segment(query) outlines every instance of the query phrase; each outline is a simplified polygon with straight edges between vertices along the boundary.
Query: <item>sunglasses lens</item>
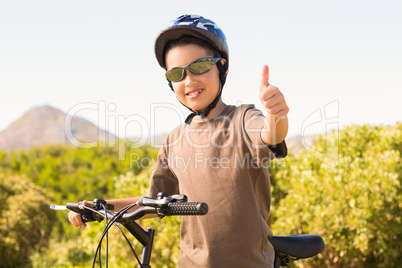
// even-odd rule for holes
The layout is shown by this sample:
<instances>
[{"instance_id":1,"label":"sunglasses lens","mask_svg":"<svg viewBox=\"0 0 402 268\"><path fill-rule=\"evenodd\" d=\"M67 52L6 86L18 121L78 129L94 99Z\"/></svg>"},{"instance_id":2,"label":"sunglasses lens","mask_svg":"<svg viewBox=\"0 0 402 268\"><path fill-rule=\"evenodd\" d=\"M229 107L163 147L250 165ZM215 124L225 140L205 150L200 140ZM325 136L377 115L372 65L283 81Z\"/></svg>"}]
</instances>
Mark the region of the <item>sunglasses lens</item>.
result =
<instances>
[{"instance_id":1,"label":"sunglasses lens","mask_svg":"<svg viewBox=\"0 0 402 268\"><path fill-rule=\"evenodd\" d=\"M170 81L173 82L177 82L183 79L184 77L184 73L185 69L189 70L193 73L199 75L208 72L215 64L221 58L209 58L205 59L201 59L189 64L189 65L182 67L176 67L169 70L165 73L166 78Z\"/></svg>"},{"instance_id":2,"label":"sunglasses lens","mask_svg":"<svg viewBox=\"0 0 402 268\"><path fill-rule=\"evenodd\" d=\"M182 75L184 70L183 68L174 68L165 73L166 78L170 81L180 81L182 79Z\"/></svg>"},{"instance_id":3,"label":"sunglasses lens","mask_svg":"<svg viewBox=\"0 0 402 268\"><path fill-rule=\"evenodd\" d=\"M198 74L202 74L208 71L214 66L215 62L214 60L208 59L209 60L198 61L200 62L195 62L189 65L189 67L192 71L193 73Z\"/></svg>"}]
</instances>

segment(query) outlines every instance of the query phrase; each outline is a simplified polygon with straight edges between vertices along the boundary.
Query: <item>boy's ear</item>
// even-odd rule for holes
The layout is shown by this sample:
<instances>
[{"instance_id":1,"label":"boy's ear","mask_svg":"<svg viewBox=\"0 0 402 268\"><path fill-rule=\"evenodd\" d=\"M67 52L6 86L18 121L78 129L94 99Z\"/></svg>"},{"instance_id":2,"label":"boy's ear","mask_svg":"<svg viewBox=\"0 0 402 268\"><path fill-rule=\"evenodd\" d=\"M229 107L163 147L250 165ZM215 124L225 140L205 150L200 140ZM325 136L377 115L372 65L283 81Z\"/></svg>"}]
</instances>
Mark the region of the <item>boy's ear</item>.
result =
<instances>
[{"instance_id":1,"label":"boy's ear","mask_svg":"<svg viewBox=\"0 0 402 268\"><path fill-rule=\"evenodd\" d=\"M222 65L223 67L227 61L225 59L221 59L220 61ZM228 67L226 71L226 77L228 75L229 71Z\"/></svg>"}]
</instances>

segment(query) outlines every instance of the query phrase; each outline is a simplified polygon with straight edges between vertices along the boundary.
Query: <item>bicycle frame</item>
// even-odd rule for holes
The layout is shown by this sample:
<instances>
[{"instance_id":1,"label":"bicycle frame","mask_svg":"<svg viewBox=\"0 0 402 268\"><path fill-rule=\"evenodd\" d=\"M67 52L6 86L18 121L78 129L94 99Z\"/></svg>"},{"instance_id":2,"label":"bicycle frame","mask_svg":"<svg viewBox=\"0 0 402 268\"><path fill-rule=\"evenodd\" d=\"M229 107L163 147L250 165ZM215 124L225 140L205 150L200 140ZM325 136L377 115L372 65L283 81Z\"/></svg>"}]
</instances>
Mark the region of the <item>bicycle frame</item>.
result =
<instances>
[{"instance_id":1,"label":"bicycle frame","mask_svg":"<svg viewBox=\"0 0 402 268\"><path fill-rule=\"evenodd\" d=\"M141 259L141 266L139 263L138 267L151 268L150 263L155 233L155 228L148 228L145 230L138 224L134 220L129 222L123 222L122 225L142 244L143 248ZM144 214L144 215L149 214L156 212L154 208L147 207L143 207L135 211L139 214ZM145 214L140 210L148 210L151 209L153 210ZM138 219L142 217L143 215L141 215Z\"/></svg>"}]
</instances>

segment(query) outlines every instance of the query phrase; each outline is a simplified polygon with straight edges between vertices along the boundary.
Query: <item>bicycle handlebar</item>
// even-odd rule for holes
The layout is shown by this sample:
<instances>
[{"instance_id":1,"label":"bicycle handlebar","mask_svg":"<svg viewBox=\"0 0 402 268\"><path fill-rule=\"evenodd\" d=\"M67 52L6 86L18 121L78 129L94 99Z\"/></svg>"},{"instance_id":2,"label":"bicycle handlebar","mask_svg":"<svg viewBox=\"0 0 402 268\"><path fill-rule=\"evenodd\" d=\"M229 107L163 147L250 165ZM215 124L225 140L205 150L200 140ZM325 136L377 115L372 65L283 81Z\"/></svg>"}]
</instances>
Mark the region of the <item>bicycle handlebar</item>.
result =
<instances>
[{"instance_id":1,"label":"bicycle handlebar","mask_svg":"<svg viewBox=\"0 0 402 268\"><path fill-rule=\"evenodd\" d=\"M183 215L191 216L196 215L204 215L208 213L208 204L201 202L187 202L187 196L183 195L175 195L169 196L160 192L155 199L145 197L115 213L108 210L114 210L114 206L101 199L95 199L93 202L93 208L87 207L80 203L68 202L66 206L52 205L50 207L56 210L64 210L68 209L81 215L82 220L85 222L97 221L101 222L106 217L106 226L102 235L95 254L93 264L94 268L97 255L99 256L99 263L101 263L100 252L102 241L110 228L114 226L121 232L130 246L139 264L139 267L149 267L150 258L152 249L155 229L151 228L145 230L139 225L135 221L148 214L156 214L160 219L166 216ZM116 223L120 223L144 246L141 262L134 249L124 233ZM141 207L132 212L126 212L136 205Z\"/></svg>"},{"instance_id":2,"label":"bicycle handlebar","mask_svg":"<svg viewBox=\"0 0 402 268\"><path fill-rule=\"evenodd\" d=\"M166 216L187 216L204 215L208 213L208 204L201 202L187 202L187 197L184 195L178 195L168 196L162 193L159 193L157 199L153 199L145 197L140 199L134 204L142 207L132 212L124 212L115 222L124 222L135 221L148 214L157 214L159 218ZM80 214L84 222L101 221L105 218L105 209L113 209L113 205L107 203L101 199L94 199L94 209L86 207L81 203L67 202L65 207L70 210ZM116 214L108 211L109 217L111 217Z\"/></svg>"}]
</instances>

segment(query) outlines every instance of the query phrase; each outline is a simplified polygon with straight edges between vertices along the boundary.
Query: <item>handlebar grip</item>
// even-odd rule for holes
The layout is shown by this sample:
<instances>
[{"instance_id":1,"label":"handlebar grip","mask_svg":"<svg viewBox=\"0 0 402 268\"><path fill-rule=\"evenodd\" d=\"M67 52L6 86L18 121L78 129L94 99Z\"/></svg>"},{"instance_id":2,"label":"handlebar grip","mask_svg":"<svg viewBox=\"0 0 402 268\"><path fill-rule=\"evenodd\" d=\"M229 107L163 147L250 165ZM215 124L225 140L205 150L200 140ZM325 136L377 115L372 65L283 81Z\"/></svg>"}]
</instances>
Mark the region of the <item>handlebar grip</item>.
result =
<instances>
[{"instance_id":1,"label":"handlebar grip","mask_svg":"<svg viewBox=\"0 0 402 268\"><path fill-rule=\"evenodd\" d=\"M70 210L75 212L81 215L83 222L91 222L96 220L93 216L92 211L91 211L82 207L84 206L81 203L67 202L66 207Z\"/></svg>"},{"instance_id":2,"label":"handlebar grip","mask_svg":"<svg viewBox=\"0 0 402 268\"><path fill-rule=\"evenodd\" d=\"M66 208L68 208L68 209L77 213L82 214L82 210L80 209L81 203L69 202L66 203Z\"/></svg>"},{"instance_id":3,"label":"handlebar grip","mask_svg":"<svg viewBox=\"0 0 402 268\"><path fill-rule=\"evenodd\" d=\"M167 216L182 215L204 215L208 213L208 206L206 203L200 202L172 202L167 204L167 207L163 209L163 213Z\"/></svg>"}]
</instances>

